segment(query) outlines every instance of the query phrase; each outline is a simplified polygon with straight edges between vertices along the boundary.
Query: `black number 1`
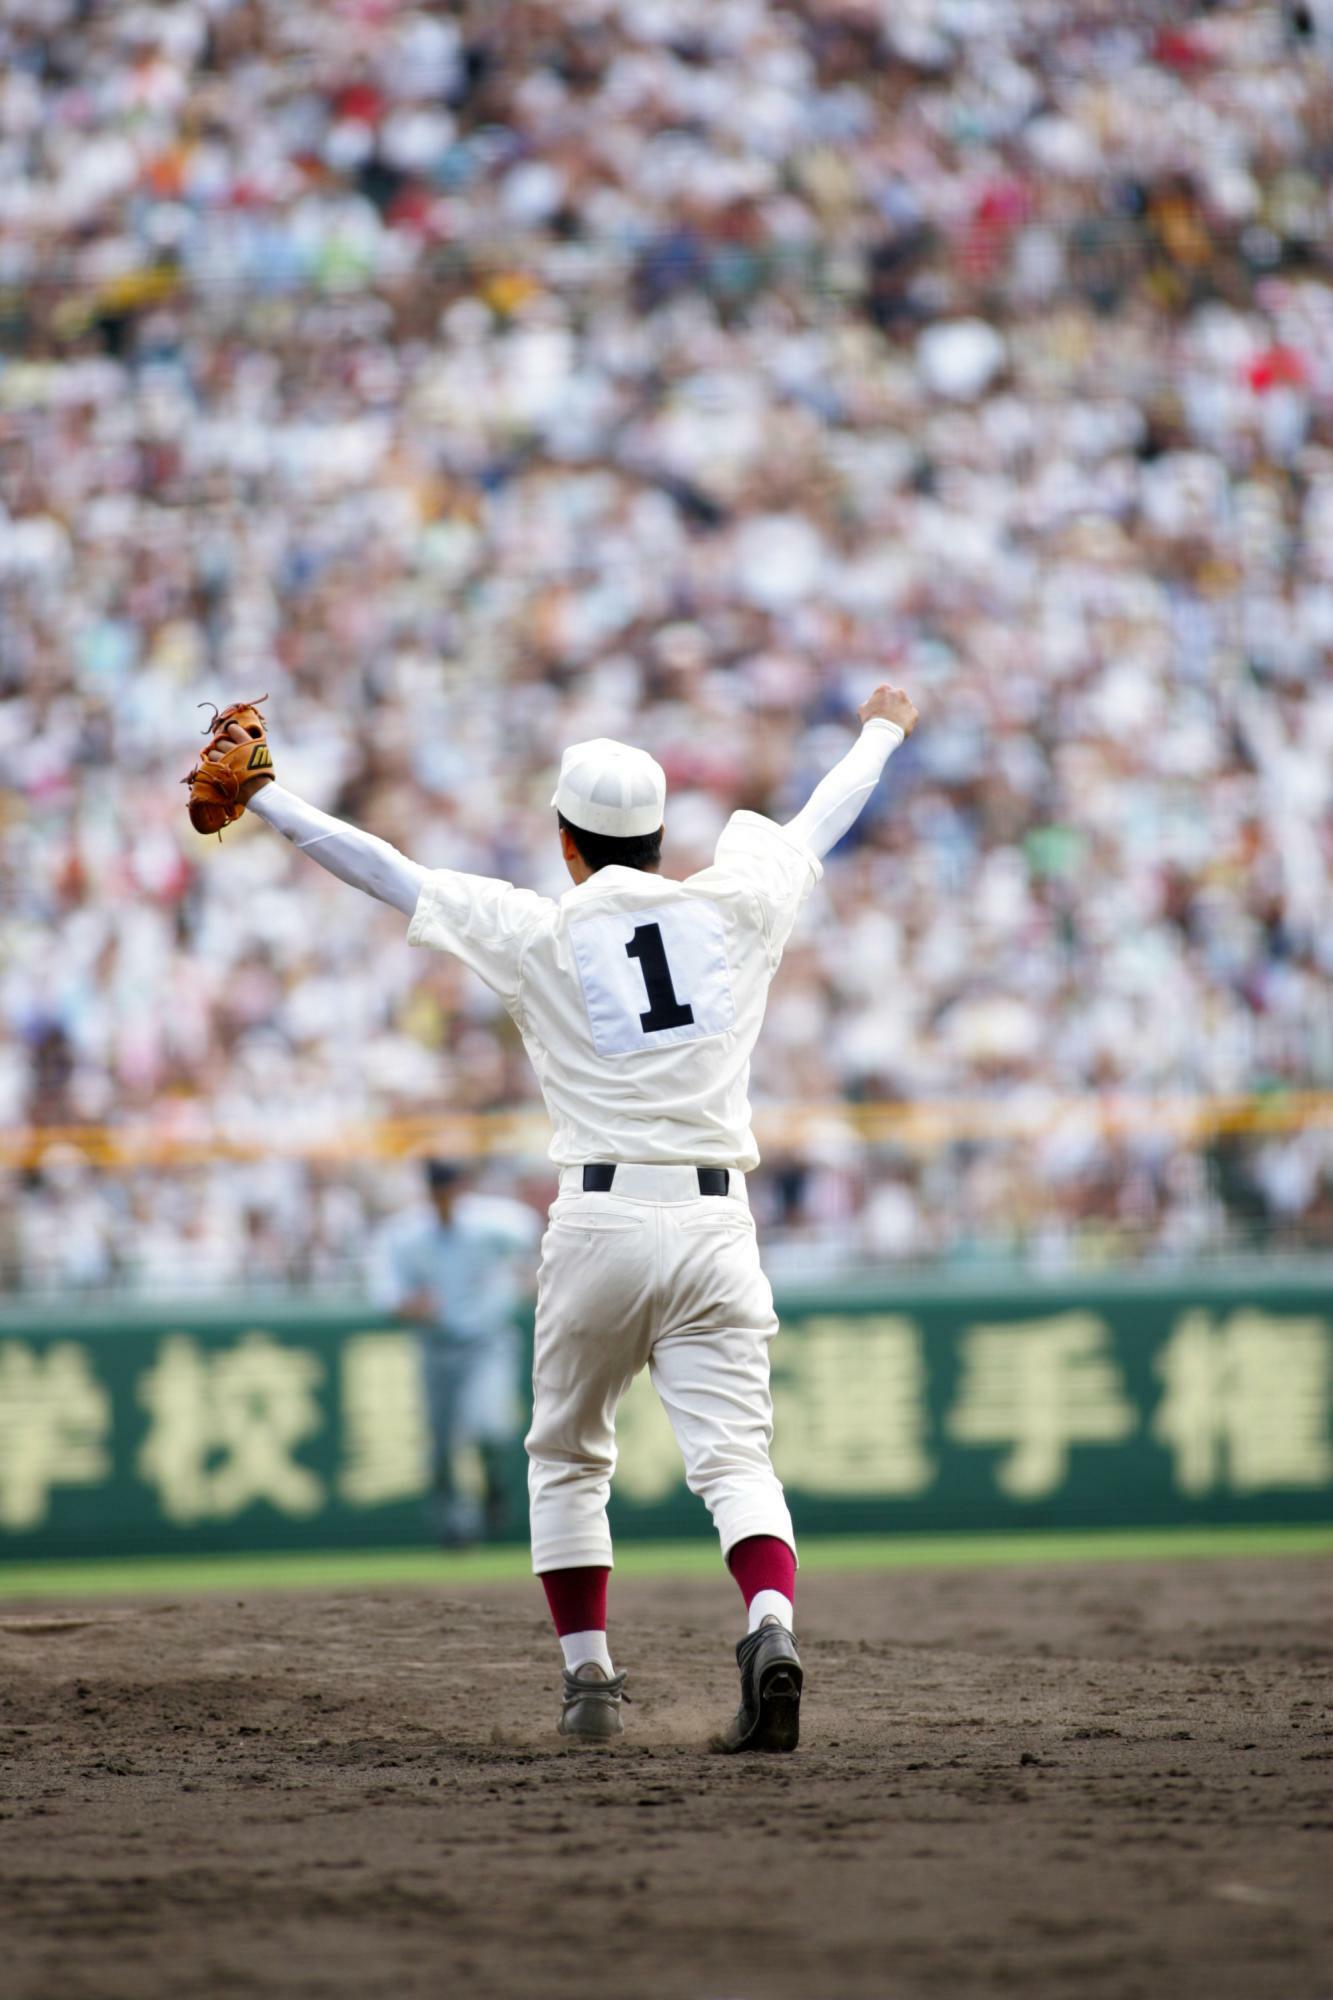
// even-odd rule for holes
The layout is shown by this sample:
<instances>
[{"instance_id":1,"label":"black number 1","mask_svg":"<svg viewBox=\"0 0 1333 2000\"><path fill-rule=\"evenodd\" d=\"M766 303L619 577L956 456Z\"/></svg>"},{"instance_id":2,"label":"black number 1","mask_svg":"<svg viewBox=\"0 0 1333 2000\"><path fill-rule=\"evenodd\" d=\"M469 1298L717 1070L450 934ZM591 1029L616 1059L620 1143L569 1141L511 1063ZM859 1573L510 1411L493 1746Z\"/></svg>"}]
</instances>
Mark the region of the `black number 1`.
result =
<instances>
[{"instance_id":1,"label":"black number 1","mask_svg":"<svg viewBox=\"0 0 1333 2000\"><path fill-rule=\"evenodd\" d=\"M637 927L625 949L628 956L639 961L650 1005L639 1017L644 1033L651 1033L692 1023L695 1018L692 1007L677 998L666 954L661 929L656 923Z\"/></svg>"}]
</instances>

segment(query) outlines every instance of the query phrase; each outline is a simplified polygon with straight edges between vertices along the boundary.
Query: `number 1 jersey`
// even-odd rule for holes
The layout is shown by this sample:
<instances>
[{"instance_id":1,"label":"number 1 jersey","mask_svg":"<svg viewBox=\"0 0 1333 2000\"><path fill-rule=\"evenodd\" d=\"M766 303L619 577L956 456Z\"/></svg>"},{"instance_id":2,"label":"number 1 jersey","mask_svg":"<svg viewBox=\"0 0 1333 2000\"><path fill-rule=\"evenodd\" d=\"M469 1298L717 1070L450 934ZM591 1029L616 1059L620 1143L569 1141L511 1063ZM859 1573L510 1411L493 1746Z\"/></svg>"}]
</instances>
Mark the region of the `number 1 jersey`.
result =
<instances>
[{"instance_id":1,"label":"number 1 jersey","mask_svg":"<svg viewBox=\"0 0 1333 2000\"><path fill-rule=\"evenodd\" d=\"M447 870L431 873L422 888L407 939L459 957L499 995L520 1029L554 1127L551 1156L561 1166L596 1161L687 1163L752 1169L759 1160L749 1122L748 1073L771 982L801 904L822 873L820 860L776 823L744 811L731 817L719 840L712 865L682 882L620 866L606 867L555 901L501 881Z\"/></svg>"}]
</instances>

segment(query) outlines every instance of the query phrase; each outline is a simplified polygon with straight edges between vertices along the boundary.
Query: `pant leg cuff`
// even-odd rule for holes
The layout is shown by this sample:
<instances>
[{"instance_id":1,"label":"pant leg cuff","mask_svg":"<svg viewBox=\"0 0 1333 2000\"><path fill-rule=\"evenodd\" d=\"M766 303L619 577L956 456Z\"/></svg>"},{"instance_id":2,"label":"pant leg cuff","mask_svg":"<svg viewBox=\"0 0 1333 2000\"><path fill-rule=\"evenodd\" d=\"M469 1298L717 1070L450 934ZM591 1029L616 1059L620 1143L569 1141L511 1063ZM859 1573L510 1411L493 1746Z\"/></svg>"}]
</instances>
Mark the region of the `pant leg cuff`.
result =
<instances>
[{"instance_id":1,"label":"pant leg cuff","mask_svg":"<svg viewBox=\"0 0 1333 2000\"><path fill-rule=\"evenodd\" d=\"M764 1513L738 1514L717 1523L724 1561L729 1557L731 1552L738 1543L756 1536L770 1537L781 1541L791 1550L799 1568L799 1557L791 1518L785 1508L771 1509Z\"/></svg>"},{"instance_id":2,"label":"pant leg cuff","mask_svg":"<svg viewBox=\"0 0 1333 2000\"><path fill-rule=\"evenodd\" d=\"M550 1571L586 1567L614 1568L612 1548L609 1541L588 1542L580 1544L532 1545L532 1568L534 1574L540 1575Z\"/></svg>"}]
</instances>

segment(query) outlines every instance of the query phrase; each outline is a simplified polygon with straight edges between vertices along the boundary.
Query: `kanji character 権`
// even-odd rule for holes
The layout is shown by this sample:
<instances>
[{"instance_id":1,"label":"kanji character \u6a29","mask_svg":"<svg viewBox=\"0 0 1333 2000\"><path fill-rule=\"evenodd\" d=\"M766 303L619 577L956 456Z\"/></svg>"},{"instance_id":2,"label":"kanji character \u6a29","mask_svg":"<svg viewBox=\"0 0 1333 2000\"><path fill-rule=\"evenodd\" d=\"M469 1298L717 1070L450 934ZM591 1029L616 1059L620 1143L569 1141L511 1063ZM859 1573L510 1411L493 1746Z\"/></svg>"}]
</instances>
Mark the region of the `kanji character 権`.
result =
<instances>
[{"instance_id":1,"label":"kanji character \u6a29","mask_svg":"<svg viewBox=\"0 0 1333 2000\"><path fill-rule=\"evenodd\" d=\"M1270 1489L1317 1489L1333 1484L1333 1438L1330 1434L1330 1400L1333 1395L1333 1329L1325 1318L1241 1308L1219 1323L1209 1311L1193 1310L1182 1316L1154 1364L1165 1390L1151 1425L1151 1435L1172 1452L1177 1486L1193 1497L1221 1488L1242 1494Z\"/></svg>"}]
</instances>

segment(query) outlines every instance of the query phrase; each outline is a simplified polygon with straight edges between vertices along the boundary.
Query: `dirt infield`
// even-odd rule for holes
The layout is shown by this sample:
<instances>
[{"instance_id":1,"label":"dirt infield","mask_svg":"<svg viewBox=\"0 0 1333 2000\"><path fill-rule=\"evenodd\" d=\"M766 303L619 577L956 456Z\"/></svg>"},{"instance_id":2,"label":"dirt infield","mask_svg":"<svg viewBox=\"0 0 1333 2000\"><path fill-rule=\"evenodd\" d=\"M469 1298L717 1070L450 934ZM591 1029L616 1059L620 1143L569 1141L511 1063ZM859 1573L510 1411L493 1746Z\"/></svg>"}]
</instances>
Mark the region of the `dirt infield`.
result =
<instances>
[{"instance_id":1,"label":"dirt infield","mask_svg":"<svg viewBox=\"0 0 1333 2000\"><path fill-rule=\"evenodd\" d=\"M803 1581L801 1633L809 1677L802 1748L794 1758L724 1760L702 1746L734 1701L735 1606L727 1583L624 1582L613 1589L616 1649L635 1696L625 1746L606 1752L563 1748L552 1733L558 1662L534 1588L191 1601L163 1607L0 1608L0 1982L9 2000L145 2000L145 1996L485 1995L670 2000L891 2000L978 1995L1314 2000L1333 1994L1333 1768L1328 1569L1315 1558L1281 1561L815 1578Z\"/></svg>"}]
</instances>

